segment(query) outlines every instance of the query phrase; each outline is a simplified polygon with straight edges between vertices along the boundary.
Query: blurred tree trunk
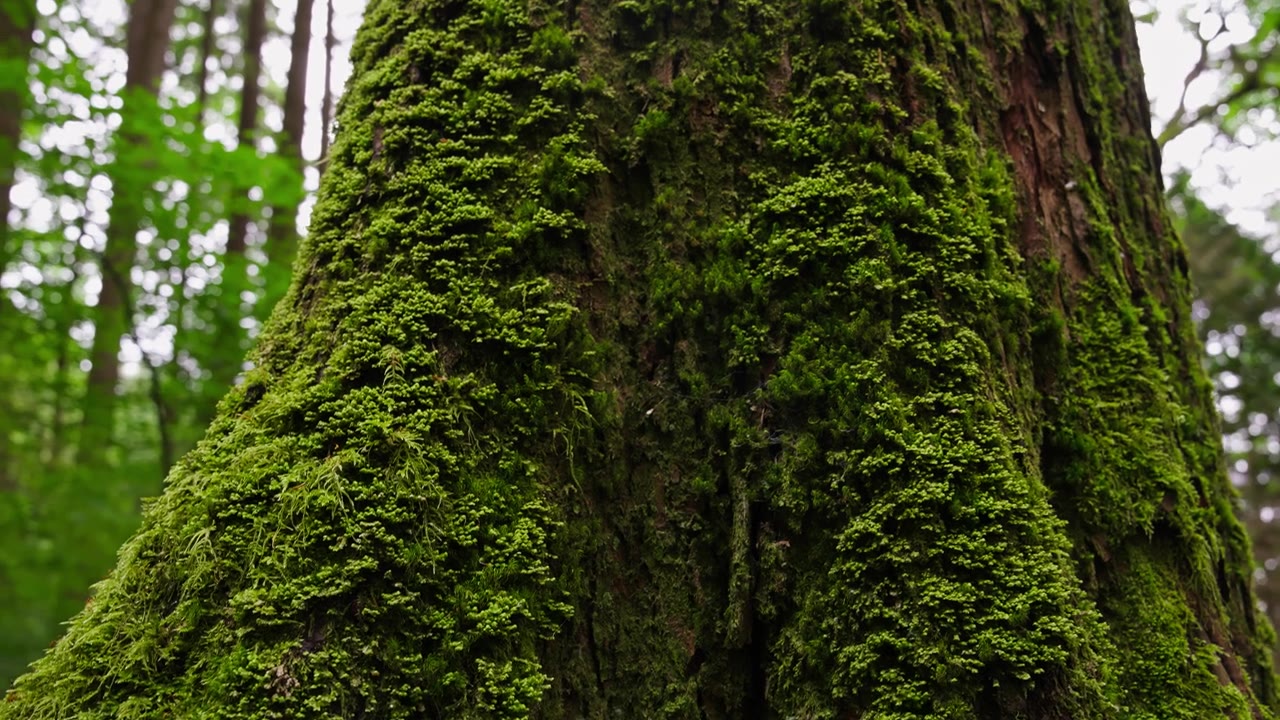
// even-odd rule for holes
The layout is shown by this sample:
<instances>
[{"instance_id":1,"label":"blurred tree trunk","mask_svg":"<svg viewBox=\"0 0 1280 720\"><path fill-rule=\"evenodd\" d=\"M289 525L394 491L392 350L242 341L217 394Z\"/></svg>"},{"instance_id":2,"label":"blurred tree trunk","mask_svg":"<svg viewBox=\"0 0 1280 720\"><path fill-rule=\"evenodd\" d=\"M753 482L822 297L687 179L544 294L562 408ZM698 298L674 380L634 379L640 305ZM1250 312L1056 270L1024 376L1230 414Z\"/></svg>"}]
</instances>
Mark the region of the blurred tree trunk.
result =
<instances>
[{"instance_id":1,"label":"blurred tree trunk","mask_svg":"<svg viewBox=\"0 0 1280 720\"><path fill-rule=\"evenodd\" d=\"M208 359L214 388L227 388L231 386L240 370L243 353L245 333L241 325L244 302L241 294L249 289L246 254L248 234L252 221L249 214L242 206L244 188L237 188L241 196L233 200L221 281L222 296L217 311L218 323L216 329L220 342ZM239 148L256 148L261 100L262 47L267 31L266 0L250 0L245 20L243 82L237 127ZM211 406L200 416L206 423L213 410Z\"/></svg>"},{"instance_id":2,"label":"blurred tree trunk","mask_svg":"<svg viewBox=\"0 0 1280 720\"><path fill-rule=\"evenodd\" d=\"M19 250L10 238L9 216L11 209L11 194L17 162L20 155L19 146L26 100L26 72L32 45L37 12L34 0L5 0L0 6L0 69L5 74L0 83L0 275Z\"/></svg>"},{"instance_id":3,"label":"blurred tree trunk","mask_svg":"<svg viewBox=\"0 0 1280 720\"><path fill-rule=\"evenodd\" d=\"M262 47L266 34L266 0L249 0L245 25L243 80L237 130L239 147L255 147L261 101ZM250 219L248 213L239 210L234 212L230 223L227 247L228 257L244 258Z\"/></svg>"},{"instance_id":4,"label":"blurred tree trunk","mask_svg":"<svg viewBox=\"0 0 1280 720\"><path fill-rule=\"evenodd\" d=\"M177 0L133 0L126 35L127 70L123 94L125 101L114 163L110 171L112 183L112 206L105 247L100 262L102 286L93 315L95 330L90 356L92 366L88 375L77 461L89 467L100 466L114 440L116 396L120 373L119 355L121 338L132 329L129 314L133 267L137 250L136 237L146 218L145 199L151 186L147 145L152 140L159 110L157 104L160 81L165 70Z\"/></svg>"},{"instance_id":5,"label":"blurred tree trunk","mask_svg":"<svg viewBox=\"0 0 1280 720\"><path fill-rule=\"evenodd\" d=\"M333 54L336 43L334 23L334 11L333 0L326 0L326 34L324 43L325 53L324 80L324 89L321 110L321 150L317 168L322 172L326 166L331 142L332 122L334 107L332 83Z\"/></svg>"},{"instance_id":6,"label":"blurred tree trunk","mask_svg":"<svg viewBox=\"0 0 1280 720\"><path fill-rule=\"evenodd\" d=\"M209 0L202 16L199 62L196 75L197 100L195 105L197 121L203 123L205 113L208 103L208 97L209 61L217 58L216 31L216 20L219 14L219 0Z\"/></svg>"},{"instance_id":7,"label":"blurred tree trunk","mask_svg":"<svg viewBox=\"0 0 1280 720\"><path fill-rule=\"evenodd\" d=\"M293 161L301 180L304 167L302 152L302 141L305 123L307 81L313 10L313 0L296 0L294 27L291 44L291 62L288 72L286 93L283 114L283 135L280 151ZM297 235L297 206L278 206L273 206L269 231L267 254L273 269L287 273L296 251ZM275 304L269 301L268 308Z\"/></svg>"},{"instance_id":8,"label":"blurred tree trunk","mask_svg":"<svg viewBox=\"0 0 1280 720\"><path fill-rule=\"evenodd\" d=\"M0 276L20 249L10 230L11 192L20 153L19 147L27 92L25 86L37 12L34 0L8 0L0 4L0 71L5 75L0 81ZM15 489L17 482L14 469L14 454L11 448L9 418L15 417L8 395L0 398L0 454L0 492ZM0 317L11 311L9 298L0 298ZM9 334L0 330L0 336Z\"/></svg>"},{"instance_id":9,"label":"blurred tree trunk","mask_svg":"<svg viewBox=\"0 0 1280 720\"><path fill-rule=\"evenodd\" d=\"M1254 612L1248 540L1232 512L1210 390L1198 361L1183 250L1167 219L1131 17L1125 0L1020 6L974 0L693 3L587 1L421 4L374 0L353 50L355 75L293 288L265 329L246 381L229 395L205 442L179 464L92 604L0 706L0 718L138 715L387 718L1268 718L1277 706L1268 623Z\"/></svg>"}]
</instances>

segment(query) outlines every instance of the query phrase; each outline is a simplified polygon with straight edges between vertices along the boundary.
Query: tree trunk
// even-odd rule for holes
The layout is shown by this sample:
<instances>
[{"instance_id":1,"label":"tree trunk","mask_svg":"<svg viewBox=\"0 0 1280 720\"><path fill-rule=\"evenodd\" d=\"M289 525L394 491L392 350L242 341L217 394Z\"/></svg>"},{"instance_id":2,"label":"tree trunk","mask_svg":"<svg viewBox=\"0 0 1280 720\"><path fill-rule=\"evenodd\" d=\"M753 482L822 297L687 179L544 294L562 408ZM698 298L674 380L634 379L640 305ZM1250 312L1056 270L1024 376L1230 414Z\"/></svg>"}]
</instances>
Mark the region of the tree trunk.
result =
<instances>
[{"instance_id":1,"label":"tree trunk","mask_svg":"<svg viewBox=\"0 0 1280 720\"><path fill-rule=\"evenodd\" d=\"M322 173L326 166L331 142L332 122L334 107L332 82L333 54L336 43L334 20L334 9L333 0L326 0L326 31L325 40L324 89L321 108L321 148L320 157L317 164L318 168Z\"/></svg>"},{"instance_id":2,"label":"tree trunk","mask_svg":"<svg viewBox=\"0 0 1280 720\"><path fill-rule=\"evenodd\" d=\"M238 133L237 142L240 147L254 147L260 111L262 47L266 34L266 0L249 0L245 25L243 82L237 127ZM242 210L234 213L230 223L227 247L228 265L233 258L242 258L245 253L250 220L248 214Z\"/></svg>"},{"instance_id":3,"label":"tree trunk","mask_svg":"<svg viewBox=\"0 0 1280 720\"><path fill-rule=\"evenodd\" d=\"M1183 252L1166 219L1130 14L1123 0L1018 7L973 0L728 2L433 3L375 0L352 52L356 71L295 283L265 329L248 378L225 402L206 442L180 463L93 603L0 707L0 717L151 715L425 718L1270 718L1276 704L1268 624L1254 612L1247 539L1233 515L1209 390L1197 359Z\"/></svg>"},{"instance_id":4,"label":"tree trunk","mask_svg":"<svg viewBox=\"0 0 1280 720\"><path fill-rule=\"evenodd\" d=\"M216 330L221 346L208 357L214 387L228 388L232 385L241 368L240 362L245 335L240 323L244 315L242 293L249 289L246 252L249 230L253 221L242 206L245 188L237 188L238 197L230 204L233 210L229 223L227 244L223 260L221 286L222 296L218 300ZM246 9L244 47L243 83L238 121L238 146L255 148L261 95L262 46L266 36L266 0L250 0ZM214 408L208 407L198 416L203 423L211 417Z\"/></svg>"},{"instance_id":5,"label":"tree trunk","mask_svg":"<svg viewBox=\"0 0 1280 720\"><path fill-rule=\"evenodd\" d=\"M208 88L209 66L211 60L216 61L220 55L217 50L216 35L216 21L220 14L219 0L208 0L208 4L203 11L199 52L199 65L197 69L195 83L197 90L197 98L195 104L197 122L203 125L205 112L207 108L209 96Z\"/></svg>"},{"instance_id":6,"label":"tree trunk","mask_svg":"<svg viewBox=\"0 0 1280 720\"><path fill-rule=\"evenodd\" d=\"M126 40L128 64L124 89L125 104L115 164L111 171L112 187L111 215L100 265L102 285L94 313L95 334L90 352L91 368L88 375L77 461L81 466L98 467L113 441L115 425L116 387L119 380L119 355L121 337L131 330L129 312L132 283L131 277L137 251L136 238L145 218L144 199L150 187L148 177L147 134L137 128L159 113L155 105L170 42L170 31L176 12L176 0L135 0L131 4Z\"/></svg>"},{"instance_id":7,"label":"tree trunk","mask_svg":"<svg viewBox=\"0 0 1280 720\"><path fill-rule=\"evenodd\" d=\"M10 196L17 164L26 96L26 70L32 46L37 11L33 0L8 0L0 5L0 68L6 74L0 85L0 276L18 251L10 236L9 215L12 207ZM5 440L0 437L0 448Z\"/></svg>"},{"instance_id":8,"label":"tree trunk","mask_svg":"<svg viewBox=\"0 0 1280 720\"><path fill-rule=\"evenodd\" d=\"M304 167L302 160L302 141L305 123L307 79L313 8L313 0L297 0L294 19L295 26L291 41L291 61L288 72L286 93L283 111L283 139L280 151L294 162L300 180ZM287 272L293 260L297 242L297 216L298 206L273 206L268 239L267 254L273 268Z\"/></svg>"},{"instance_id":9,"label":"tree trunk","mask_svg":"<svg viewBox=\"0 0 1280 720\"><path fill-rule=\"evenodd\" d=\"M0 276L4 275L9 264L20 252L19 244L12 235L8 218L12 207L10 197L20 153L23 116L27 94L25 86L37 12L34 0L9 0L0 4L0 70L3 74L0 84ZM14 490L17 486L15 458L9 429L5 422L0 422L0 493ZM0 399L0 411L6 419L14 417L12 404L6 396ZM8 298L0 298L0 320L13 311Z\"/></svg>"}]
</instances>

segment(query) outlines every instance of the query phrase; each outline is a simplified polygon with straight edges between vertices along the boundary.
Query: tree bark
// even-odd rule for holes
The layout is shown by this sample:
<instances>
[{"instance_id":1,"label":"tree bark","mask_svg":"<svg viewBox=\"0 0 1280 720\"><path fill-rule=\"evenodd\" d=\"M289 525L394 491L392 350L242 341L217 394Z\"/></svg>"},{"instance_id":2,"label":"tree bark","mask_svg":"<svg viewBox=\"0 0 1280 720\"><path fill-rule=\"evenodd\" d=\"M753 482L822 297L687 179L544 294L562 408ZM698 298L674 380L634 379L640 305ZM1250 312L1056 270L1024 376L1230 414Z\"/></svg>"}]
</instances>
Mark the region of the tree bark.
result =
<instances>
[{"instance_id":1,"label":"tree bark","mask_svg":"<svg viewBox=\"0 0 1280 720\"><path fill-rule=\"evenodd\" d=\"M154 117L159 84L166 66L166 56L170 43L170 31L176 12L176 0L136 0L131 4L126 39L128 64L124 89L125 103L115 166L112 170L112 198L111 215L100 265L102 286L94 312L95 334L90 352L91 368L88 375L77 458L77 462L88 467L100 467L113 440L115 425L116 387L119 380L119 360L120 340L130 329L124 309L128 307L132 284L131 276L137 250L136 236L145 218L144 198L150 186L147 177L147 135L135 126L141 118Z\"/></svg>"},{"instance_id":2,"label":"tree bark","mask_svg":"<svg viewBox=\"0 0 1280 720\"><path fill-rule=\"evenodd\" d=\"M1183 251L1166 217L1131 18L1124 0L1017 6L976 0L681 3L410 3L375 0L353 49L355 75L293 288L265 328L252 372L224 403L205 443L180 463L93 603L0 707L2 718L124 714L382 718L1064 718L1271 717L1276 705L1267 622L1255 614L1247 539L1233 514L1209 389L1197 359Z\"/></svg>"}]
</instances>

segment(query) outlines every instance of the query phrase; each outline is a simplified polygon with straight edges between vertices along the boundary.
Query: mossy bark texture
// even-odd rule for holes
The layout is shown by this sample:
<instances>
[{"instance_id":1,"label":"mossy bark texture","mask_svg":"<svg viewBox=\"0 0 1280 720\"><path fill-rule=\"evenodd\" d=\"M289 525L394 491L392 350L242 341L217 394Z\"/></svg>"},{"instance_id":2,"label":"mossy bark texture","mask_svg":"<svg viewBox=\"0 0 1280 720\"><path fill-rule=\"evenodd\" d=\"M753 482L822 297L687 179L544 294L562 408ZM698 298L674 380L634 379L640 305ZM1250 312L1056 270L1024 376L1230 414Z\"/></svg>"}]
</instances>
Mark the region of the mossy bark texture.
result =
<instances>
[{"instance_id":1,"label":"mossy bark texture","mask_svg":"<svg viewBox=\"0 0 1280 720\"><path fill-rule=\"evenodd\" d=\"M113 572L65 636L0 703L2 718L1167 718L1271 718L1277 703L1266 623L1254 613L1247 540L1232 514L1209 389L1196 360L1183 249L1167 224L1130 17L1124 0L1064 3L975 0L373 0L353 53L356 71L295 283L264 332L247 380L225 400L206 440L176 468Z\"/></svg>"}]
</instances>

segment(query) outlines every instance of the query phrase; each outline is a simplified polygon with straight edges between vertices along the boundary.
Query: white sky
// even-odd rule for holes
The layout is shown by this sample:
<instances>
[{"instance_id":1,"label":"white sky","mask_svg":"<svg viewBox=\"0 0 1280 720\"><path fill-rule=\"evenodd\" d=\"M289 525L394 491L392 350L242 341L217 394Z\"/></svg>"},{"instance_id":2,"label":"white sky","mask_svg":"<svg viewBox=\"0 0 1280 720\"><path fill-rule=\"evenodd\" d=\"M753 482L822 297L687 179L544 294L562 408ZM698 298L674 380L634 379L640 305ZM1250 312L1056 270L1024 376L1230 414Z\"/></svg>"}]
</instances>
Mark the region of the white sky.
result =
<instances>
[{"instance_id":1,"label":"white sky","mask_svg":"<svg viewBox=\"0 0 1280 720\"><path fill-rule=\"evenodd\" d=\"M1280 201L1280 142L1262 140L1246 129L1239 139L1254 146L1227 147L1208 126L1199 126L1186 132L1166 145L1163 158L1166 174L1180 167L1191 170L1194 184L1209 205L1226 211L1229 219L1258 237L1276 237L1275 219L1267 216ZM1159 12L1158 20L1150 25L1139 25L1139 36L1146 79L1156 125L1160 126L1175 112L1186 76L1198 61L1199 42L1186 32L1179 18L1184 14L1198 22L1210 3L1184 0L1157 0L1152 3ZM1207 73L1192 84L1187 98L1188 107L1195 108L1213 100L1224 91L1223 78ZM1245 17L1238 11L1227 12L1226 33L1214 41L1213 48L1236 43L1253 35ZM1273 133L1280 129L1275 107L1263 119ZM1217 31L1217 24L1206 21L1202 30L1208 36ZM1219 7L1238 8L1239 2L1225 0L1213 3Z\"/></svg>"}]
</instances>

